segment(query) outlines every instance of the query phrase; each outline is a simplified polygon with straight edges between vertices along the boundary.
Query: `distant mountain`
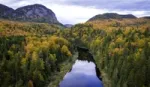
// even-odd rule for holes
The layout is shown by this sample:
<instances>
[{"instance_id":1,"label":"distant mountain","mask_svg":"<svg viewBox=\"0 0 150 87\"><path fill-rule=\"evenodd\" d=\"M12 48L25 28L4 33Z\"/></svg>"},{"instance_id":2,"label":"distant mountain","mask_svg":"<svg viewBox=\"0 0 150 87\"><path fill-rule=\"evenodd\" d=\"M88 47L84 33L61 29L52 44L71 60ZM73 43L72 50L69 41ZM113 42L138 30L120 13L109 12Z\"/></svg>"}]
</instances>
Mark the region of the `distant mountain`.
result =
<instances>
[{"instance_id":1,"label":"distant mountain","mask_svg":"<svg viewBox=\"0 0 150 87\"><path fill-rule=\"evenodd\" d=\"M138 18L131 14L123 15L122 15L115 13L106 13L104 14L100 14L95 16L88 20L89 21L99 20L104 19L120 19L127 18L131 19L134 18L132 19Z\"/></svg>"},{"instance_id":2,"label":"distant mountain","mask_svg":"<svg viewBox=\"0 0 150 87\"><path fill-rule=\"evenodd\" d=\"M7 18L8 19L11 15L14 10L13 9L1 4L0 5L0 18Z\"/></svg>"},{"instance_id":3,"label":"distant mountain","mask_svg":"<svg viewBox=\"0 0 150 87\"><path fill-rule=\"evenodd\" d=\"M143 16L145 17L140 17L146 19L150 19L150 16Z\"/></svg>"},{"instance_id":4,"label":"distant mountain","mask_svg":"<svg viewBox=\"0 0 150 87\"><path fill-rule=\"evenodd\" d=\"M70 28L74 25L70 24L65 24L64 26L67 28Z\"/></svg>"},{"instance_id":5,"label":"distant mountain","mask_svg":"<svg viewBox=\"0 0 150 87\"><path fill-rule=\"evenodd\" d=\"M46 7L42 5L38 4L33 4L35 5L30 5L18 8L19 9L13 10L13 9L3 5L0 5L0 18L6 19L10 19L20 21L24 21L37 22L41 22L55 24L60 24L57 19L54 12Z\"/></svg>"},{"instance_id":6,"label":"distant mountain","mask_svg":"<svg viewBox=\"0 0 150 87\"><path fill-rule=\"evenodd\" d=\"M131 14L126 14L128 15L120 15L122 19L123 18L134 19L138 18L137 17Z\"/></svg>"}]
</instances>

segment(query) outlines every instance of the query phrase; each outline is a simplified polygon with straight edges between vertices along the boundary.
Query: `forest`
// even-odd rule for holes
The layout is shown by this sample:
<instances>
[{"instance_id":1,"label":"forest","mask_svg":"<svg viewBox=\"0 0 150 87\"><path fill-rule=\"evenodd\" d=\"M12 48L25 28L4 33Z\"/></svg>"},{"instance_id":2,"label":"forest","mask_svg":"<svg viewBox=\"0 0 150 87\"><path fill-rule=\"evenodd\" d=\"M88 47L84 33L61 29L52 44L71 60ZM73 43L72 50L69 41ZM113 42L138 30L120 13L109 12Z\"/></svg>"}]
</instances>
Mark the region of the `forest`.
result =
<instances>
[{"instance_id":1,"label":"forest","mask_svg":"<svg viewBox=\"0 0 150 87\"><path fill-rule=\"evenodd\" d=\"M0 86L3 87L40 87L46 85L46 81L49 81L50 77L51 76L56 72L60 71L60 63L61 63L67 60L71 60L72 53L71 44L70 42L62 37L60 37L55 35L51 35L48 33L51 33L56 32L59 26L54 25L42 24L38 24L34 23L30 25L28 23L24 24L15 22L1 21L0 44Z\"/></svg>"},{"instance_id":2,"label":"forest","mask_svg":"<svg viewBox=\"0 0 150 87\"><path fill-rule=\"evenodd\" d=\"M150 27L150 19L139 19L111 19L90 21L82 24L77 24L70 28L64 28L63 26L59 26L54 24L38 23L19 22L3 20L0 20L0 87L42 87L47 86L47 82L52 83L52 80L57 80L57 77L61 77L60 74L55 77L51 80L50 79L54 74L61 71L64 66L62 68L61 64L69 61L71 64L73 60L74 61L73 57L76 51L75 47L80 46L87 47L91 51L94 56L96 63L101 70L103 79L104 87L150 87ZM58 83L57 83L50 87L57 87ZM69 71L69 67L65 69Z\"/></svg>"}]
</instances>

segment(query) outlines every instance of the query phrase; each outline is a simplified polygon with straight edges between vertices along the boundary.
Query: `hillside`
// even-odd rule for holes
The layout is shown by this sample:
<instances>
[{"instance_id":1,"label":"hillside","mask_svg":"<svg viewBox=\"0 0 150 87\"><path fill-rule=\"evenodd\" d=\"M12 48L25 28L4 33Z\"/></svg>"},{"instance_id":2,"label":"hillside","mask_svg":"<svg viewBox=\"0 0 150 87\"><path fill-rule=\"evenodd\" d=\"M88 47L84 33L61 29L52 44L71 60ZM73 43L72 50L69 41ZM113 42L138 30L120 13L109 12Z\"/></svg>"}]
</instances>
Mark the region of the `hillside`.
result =
<instances>
[{"instance_id":1,"label":"hillside","mask_svg":"<svg viewBox=\"0 0 150 87\"><path fill-rule=\"evenodd\" d=\"M100 14L93 17L88 20L89 21L101 20L108 19L126 19L124 18L129 19L135 19L137 18L133 15L132 14L122 15L115 13L107 13L103 14Z\"/></svg>"},{"instance_id":2,"label":"hillside","mask_svg":"<svg viewBox=\"0 0 150 87\"><path fill-rule=\"evenodd\" d=\"M0 20L0 37L5 36L21 36L36 35L47 35L52 34L58 30L63 29L64 27L60 25L54 24L43 23L27 22L14 21L6 20Z\"/></svg>"},{"instance_id":3,"label":"hillside","mask_svg":"<svg viewBox=\"0 0 150 87\"><path fill-rule=\"evenodd\" d=\"M5 19L15 20L20 21L37 22L48 23L53 24L57 24L62 25L57 19L54 12L46 7L42 5L38 4L30 5L18 8L15 10L13 10L13 9L1 4L0 5L0 18Z\"/></svg>"},{"instance_id":4,"label":"hillside","mask_svg":"<svg viewBox=\"0 0 150 87\"><path fill-rule=\"evenodd\" d=\"M14 10L13 9L1 4L0 5L0 18L9 19L10 18L12 13Z\"/></svg>"},{"instance_id":5,"label":"hillside","mask_svg":"<svg viewBox=\"0 0 150 87\"><path fill-rule=\"evenodd\" d=\"M102 20L100 19L99 21L99 19L91 21L86 22L87 24L91 24L95 26L92 26L96 29L103 29L110 28L108 29L112 28L110 29L125 27L138 27L142 26L145 27L150 25L148 25L150 22L150 20L146 18L142 18L130 19L125 19L127 18L119 20L117 19L108 19Z\"/></svg>"},{"instance_id":6,"label":"hillside","mask_svg":"<svg viewBox=\"0 0 150 87\"><path fill-rule=\"evenodd\" d=\"M146 17L141 17L145 19L150 19L150 16L144 16Z\"/></svg>"}]
</instances>

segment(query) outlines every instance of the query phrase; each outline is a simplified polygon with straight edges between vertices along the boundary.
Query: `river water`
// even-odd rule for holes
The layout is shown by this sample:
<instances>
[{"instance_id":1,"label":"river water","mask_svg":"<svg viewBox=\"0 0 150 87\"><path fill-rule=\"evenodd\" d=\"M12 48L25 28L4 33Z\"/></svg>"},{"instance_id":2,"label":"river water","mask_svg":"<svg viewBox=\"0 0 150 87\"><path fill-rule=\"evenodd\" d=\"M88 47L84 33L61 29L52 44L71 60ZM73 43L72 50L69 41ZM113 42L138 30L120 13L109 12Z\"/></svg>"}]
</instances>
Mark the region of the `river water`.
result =
<instances>
[{"instance_id":1,"label":"river water","mask_svg":"<svg viewBox=\"0 0 150 87\"><path fill-rule=\"evenodd\" d=\"M78 60L77 59L75 63L72 67L72 70L66 74L61 82L60 81L59 87L103 87L102 81L97 77L95 67L96 67L94 63L92 62Z\"/></svg>"}]
</instances>

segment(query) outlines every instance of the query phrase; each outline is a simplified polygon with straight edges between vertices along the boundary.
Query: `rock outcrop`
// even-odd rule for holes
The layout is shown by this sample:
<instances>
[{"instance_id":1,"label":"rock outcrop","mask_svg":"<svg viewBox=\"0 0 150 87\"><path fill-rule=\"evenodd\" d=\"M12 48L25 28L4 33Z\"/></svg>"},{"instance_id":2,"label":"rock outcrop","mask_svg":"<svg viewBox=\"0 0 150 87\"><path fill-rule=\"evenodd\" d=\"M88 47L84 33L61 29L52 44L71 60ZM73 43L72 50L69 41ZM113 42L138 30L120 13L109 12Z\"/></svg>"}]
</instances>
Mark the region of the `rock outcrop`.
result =
<instances>
[{"instance_id":1,"label":"rock outcrop","mask_svg":"<svg viewBox=\"0 0 150 87\"><path fill-rule=\"evenodd\" d=\"M0 18L5 19L13 20L22 21L37 22L47 23L54 24L62 24L60 23L59 23L56 17L54 12L46 7L42 5L38 4L30 5L18 8L19 9L13 10L13 9L1 4L0 5Z\"/></svg>"}]
</instances>

